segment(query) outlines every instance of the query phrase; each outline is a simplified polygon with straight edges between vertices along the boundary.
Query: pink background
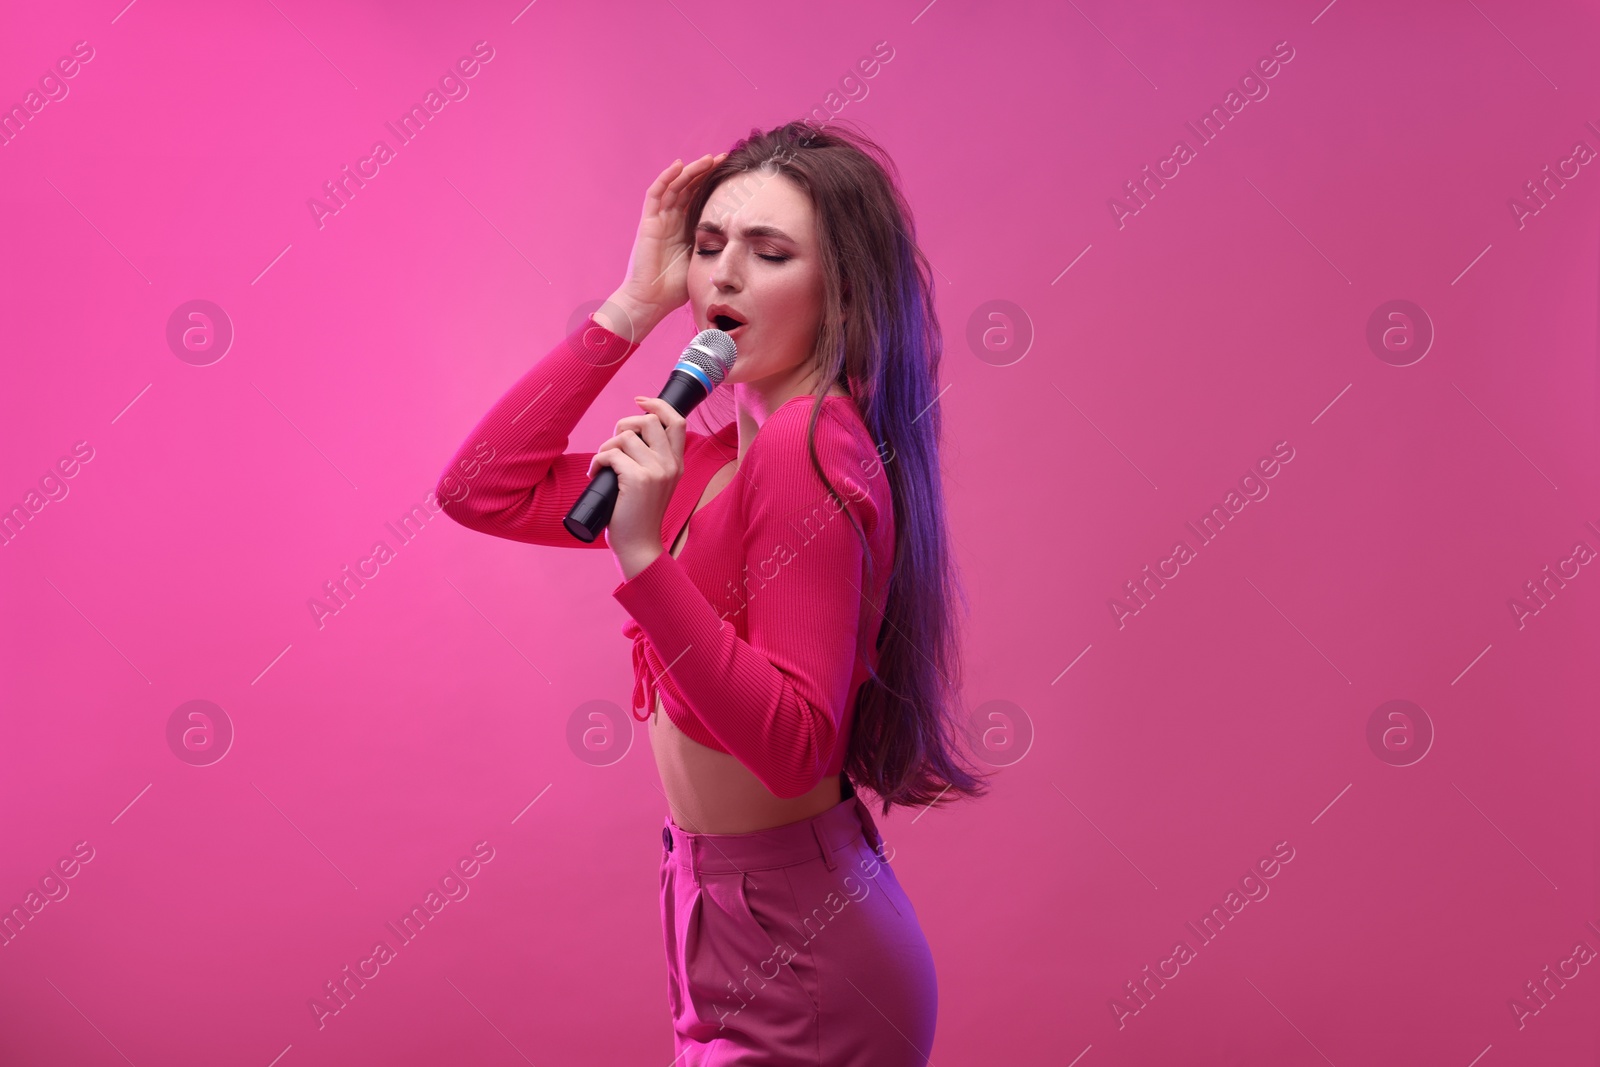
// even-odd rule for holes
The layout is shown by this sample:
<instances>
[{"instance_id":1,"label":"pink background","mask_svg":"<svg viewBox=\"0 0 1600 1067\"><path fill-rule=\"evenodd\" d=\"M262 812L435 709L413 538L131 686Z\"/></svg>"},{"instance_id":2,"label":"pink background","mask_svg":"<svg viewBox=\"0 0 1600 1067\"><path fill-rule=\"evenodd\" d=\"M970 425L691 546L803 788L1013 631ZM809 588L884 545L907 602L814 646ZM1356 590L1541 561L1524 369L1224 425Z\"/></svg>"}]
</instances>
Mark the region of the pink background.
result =
<instances>
[{"instance_id":1,"label":"pink background","mask_svg":"<svg viewBox=\"0 0 1600 1067\"><path fill-rule=\"evenodd\" d=\"M936 1064L1532 1064L1594 1062L1600 967L1561 962L1600 943L1595 826L1597 567L1588 565L1520 628L1508 602L1581 541L1600 551L1595 428L1600 165L1590 162L1521 227L1507 202L1581 142L1600 150L1599 15L1577 3L1077 4L865 3L212 4L114 1L13 10L0 37L0 102L9 108L81 40L94 56L0 151L4 224L0 507L57 493L0 551L5 610L0 905L17 908L80 840L94 855L0 952L0 1063L22 1065L668 1063L672 1057L655 887L664 799L644 736L607 767L577 758L567 720L587 700L626 704L631 681L610 553L560 552L482 536L436 515L320 630L306 604L426 495L479 415L622 278L644 188L660 169L819 107L880 40L894 53L838 112L879 137L897 161L938 281L951 520L972 599L966 700L976 717L1007 701L985 756L1003 767L987 800L882 823L940 968ZM321 229L306 204L481 40L494 50L467 88ZM1281 440L1295 451L1268 487L1120 628L1108 604ZM309 1003L482 840L494 853L431 925L319 1029ZM655 391L692 328L683 312L654 333L577 428L573 448L592 449L640 391ZM1424 359L1394 367L1366 344L1368 317L1394 298L1420 305L1437 335ZM168 319L190 299L214 301L237 333L223 359L192 366L167 345ZM218 704L236 734L224 759L195 767L167 741L174 709L197 698ZM1419 705L1436 736L1421 761L1395 766L1367 741L1368 720L1390 699ZM1210 145L1187 130L1282 40L1295 54ZM1294 855L1210 945L1188 930L1281 841ZM1107 202L1183 137L1197 155L1119 229ZM1196 955L1141 1005L1125 988L1184 938ZM1546 968L1581 968L1540 1006L1523 987ZM93 451L68 480L48 477L81 440Z\"/></svg>"}]
</instances>

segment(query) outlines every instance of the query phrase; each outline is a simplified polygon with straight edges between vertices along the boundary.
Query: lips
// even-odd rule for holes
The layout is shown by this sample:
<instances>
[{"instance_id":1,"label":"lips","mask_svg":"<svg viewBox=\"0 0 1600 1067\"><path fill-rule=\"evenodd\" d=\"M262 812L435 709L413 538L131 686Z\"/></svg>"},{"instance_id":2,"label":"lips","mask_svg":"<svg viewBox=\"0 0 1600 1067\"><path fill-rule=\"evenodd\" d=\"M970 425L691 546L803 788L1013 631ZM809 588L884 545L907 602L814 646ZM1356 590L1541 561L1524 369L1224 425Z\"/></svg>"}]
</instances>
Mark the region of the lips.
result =
<instances>
[{"instance_id":1,"label":"lips","mask_svg":"<svg viewBox=\"0 0 1600 1067\"><path fill-rule=\"evenodd\" d=\"M714 304L707 308L707 319L711 326L724 331L731 335L739 328L747 324L747 320L726 305Z\"/></svg>"}]
</instances>

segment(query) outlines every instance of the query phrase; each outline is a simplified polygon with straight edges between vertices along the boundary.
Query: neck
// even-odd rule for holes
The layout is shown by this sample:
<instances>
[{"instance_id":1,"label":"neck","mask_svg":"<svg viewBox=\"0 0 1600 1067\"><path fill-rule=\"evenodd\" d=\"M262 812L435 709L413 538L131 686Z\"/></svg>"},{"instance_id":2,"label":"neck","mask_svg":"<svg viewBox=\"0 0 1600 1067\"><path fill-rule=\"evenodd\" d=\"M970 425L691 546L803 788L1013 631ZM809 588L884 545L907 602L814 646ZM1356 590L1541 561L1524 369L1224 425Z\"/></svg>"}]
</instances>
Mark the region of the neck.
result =
<instances>
[{"instance_id":1,"label":"neck","mask_svg":"<svg viewBox=\"0 0 1600 1067\"><path fill-rule=\"evenodd\" d=\"M817 385L815 372L801 372L797 367L797 373L787 375L783 381L764 380L746 383L733 383L739 431L738 460L742 461L755 436L768 417L785 403L797 397L812 395ZM835 383L829 389L826 395L849 396L847 390Z\"/></svg>"}]
</instances>

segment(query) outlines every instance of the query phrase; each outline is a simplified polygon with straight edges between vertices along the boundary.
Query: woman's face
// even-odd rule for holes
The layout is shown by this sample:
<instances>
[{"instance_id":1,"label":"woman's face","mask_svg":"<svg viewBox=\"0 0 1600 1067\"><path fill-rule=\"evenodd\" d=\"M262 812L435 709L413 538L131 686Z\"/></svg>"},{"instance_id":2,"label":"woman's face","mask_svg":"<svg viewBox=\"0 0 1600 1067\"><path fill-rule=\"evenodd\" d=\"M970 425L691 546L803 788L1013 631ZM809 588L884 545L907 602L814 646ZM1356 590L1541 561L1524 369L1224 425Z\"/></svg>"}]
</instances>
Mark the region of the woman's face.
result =
<instances>
[{"instance_id":1,"label":"woman's face","mask_svg":"<svg viewBox=\"0 0 1600 1067\"><path fill-rule=\"evenodd\" d=\"M728 331L738 346L737 358L725 382L762 383L765 390L781 393L800 387L809 373L823 314L824 278L813 208L805 193L784 175L771 170L738 173L726 179L713 191L698 221L694 252L688 267L688 290L697 329L721 328L715 318L723 311L746 324Z\"/></svg>"}]
</instances>

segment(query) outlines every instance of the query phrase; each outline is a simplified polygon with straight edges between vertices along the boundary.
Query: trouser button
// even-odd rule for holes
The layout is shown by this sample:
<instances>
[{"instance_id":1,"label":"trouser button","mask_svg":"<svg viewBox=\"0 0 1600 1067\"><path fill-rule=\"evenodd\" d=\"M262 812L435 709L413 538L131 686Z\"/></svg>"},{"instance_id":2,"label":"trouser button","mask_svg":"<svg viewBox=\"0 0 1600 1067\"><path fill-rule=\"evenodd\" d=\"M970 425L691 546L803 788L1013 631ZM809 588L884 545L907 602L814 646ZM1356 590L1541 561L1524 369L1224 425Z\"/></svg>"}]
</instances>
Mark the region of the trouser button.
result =
<instances>
[{"instance_id":1,"label":"trouser button","mask_svg":"<svg viewBox=\"0 0 1600 1067\"><path fill-rule=\"evenodd\" d=\"M664 848L669 852L673 850L673 841L669 828L663 826L662 833L662 837Z\"/></svg>"}]
</instances>

